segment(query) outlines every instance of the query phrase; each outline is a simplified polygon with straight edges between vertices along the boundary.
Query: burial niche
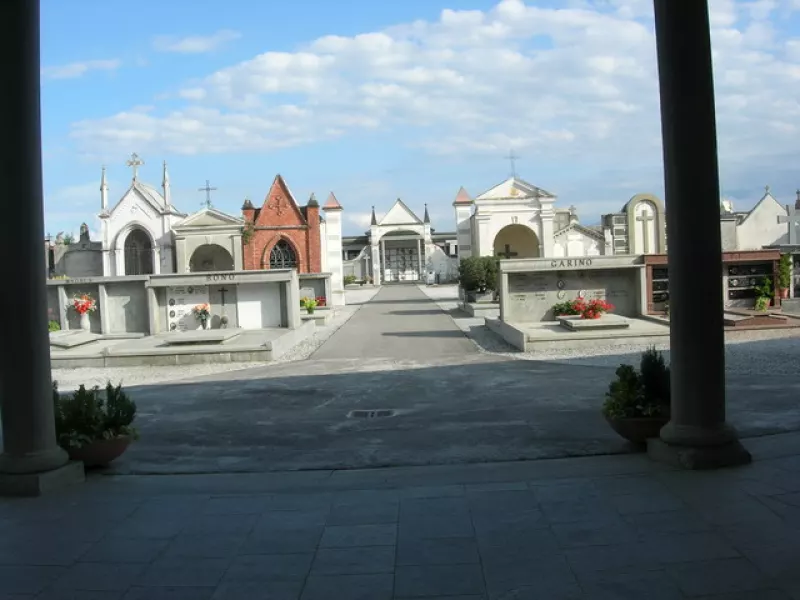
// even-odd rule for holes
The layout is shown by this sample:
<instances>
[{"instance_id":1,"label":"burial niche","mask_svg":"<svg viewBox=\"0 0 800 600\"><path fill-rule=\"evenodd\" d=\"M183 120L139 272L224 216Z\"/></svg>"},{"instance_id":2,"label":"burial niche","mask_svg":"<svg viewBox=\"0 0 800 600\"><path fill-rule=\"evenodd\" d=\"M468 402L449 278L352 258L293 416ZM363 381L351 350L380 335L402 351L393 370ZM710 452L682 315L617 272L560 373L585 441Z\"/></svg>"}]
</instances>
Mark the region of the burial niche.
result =
<instances>
[{"instance_id":1,"label":"burial niche","mask_svg":"<svg viewBox=\"0 0 800 600\"><path fill-rule=\"evenodd\" d=\"M494 253L496 257L505 259L512 258L535 258L540 256L539 240L537 235L529 228L523 225L517 224L513 224L505 227L500 230L495 238L493 245Z\"/></svg>"},{"instance_id":2,"label":"burial niche","mask_svg":"<svg viewBox=\"0 0 800 600\"><path fill-rule=\"evenodd\" d=\"M285 240L280 240L275 245L270 252L269 261L269 269L282 269L297 268L297 259L296 254L290 244Z\"/></svg>"},{"instance_id":3,"label":"burial niche","mask_svg":"<svg viewBox=\"0 0 800 600\"><path fill-rule=\"evenodd\" d=\"M149 236L146 232L140 229L136 228L129 233L125 241L124 248L125 275L149 275L154 273L153 249L153 245Z\"/></svg>"},{"instance_id":4,"label":"burial niche","mask_svg":"<svg viewBox=\"0 0 800 600\"><path fill-rule=\"evenodd\" d=\"M234 260L230 253L224 248L217 244L205 244L198 247L193 253L190 260L189 268L190 272L217 271L230 271L234 270Z\"/></svg>"}]
</instances>

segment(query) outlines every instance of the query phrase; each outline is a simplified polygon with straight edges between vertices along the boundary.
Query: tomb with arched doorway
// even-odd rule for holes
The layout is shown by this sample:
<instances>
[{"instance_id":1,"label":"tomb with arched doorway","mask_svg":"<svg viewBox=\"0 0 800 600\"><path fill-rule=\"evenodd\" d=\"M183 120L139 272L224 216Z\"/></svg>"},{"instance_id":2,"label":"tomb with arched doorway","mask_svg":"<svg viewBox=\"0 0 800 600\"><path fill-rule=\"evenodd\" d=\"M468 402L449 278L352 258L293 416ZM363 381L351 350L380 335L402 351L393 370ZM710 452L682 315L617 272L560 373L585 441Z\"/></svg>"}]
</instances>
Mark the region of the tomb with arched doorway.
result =
<instances>
[{"instance_id":1,"label":"tomb with arched doorway","mask_svg":"<svg viewBox=\"0 0 800 600\"><path fill-rule=\"evenodd\" d=\"M499 258L536 258L540 256L541 246L539 239L536 233L526 225L512 224L504 227L496 234L493 244L493 255Z\"/></svg>"},{"instance_id":2,"label":"tomb with arched doorway","mask_svg":"<svg viewBox=\"0 0 800 600\"><path fill-rule=\"evenodd\" d=\"M242 236L243 220L213 208L206 208L189 216L174 227L178 273L242 270Z\"/></svg>"},{"instance_id":3,"label":"tomb with arched doorway","mask_svg":"<svg viewBox=\"0 0 800 600\"><path fill-rule=\"evenodd\" d=\"M142 228L138 227L134 227L124 236L122 244L123 248L124 275L149 275L154 273L154 245L149 233Z\"/></svg>"}]
</instances>

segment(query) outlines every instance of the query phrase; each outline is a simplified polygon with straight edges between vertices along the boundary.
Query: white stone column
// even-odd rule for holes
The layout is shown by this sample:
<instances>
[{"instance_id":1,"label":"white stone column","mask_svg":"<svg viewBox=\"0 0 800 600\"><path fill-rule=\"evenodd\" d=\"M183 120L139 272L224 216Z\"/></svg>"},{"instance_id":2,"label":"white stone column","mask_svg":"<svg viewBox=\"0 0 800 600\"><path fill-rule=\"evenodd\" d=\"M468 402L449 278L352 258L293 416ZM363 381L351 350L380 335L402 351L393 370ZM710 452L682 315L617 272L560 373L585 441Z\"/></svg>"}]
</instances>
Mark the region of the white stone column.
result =
<instances>
[{"instance_id":1,"label":"white stone column","mask_svg":"<svg viewBox=\"0 0 800 600\"><path fill-rule=\"evenodd\" d=\"M65 286L59 285L57 289L57 293L59 306L59 317L62 330L69 330L68 310L67 306L69 301L66 292Z\"/></svg>"},{"instance_id":2,"label":"white stone column","mask_svg":"<svg viewBox=\"0 0 800 600\"><path fill-rule=\"evenodd\" d=\"M422 244L420 239L417 240L418 260L418 280L424 281L423 256L422 248Z\"/></svg>"},{"instance_id":3,"label":"white stone column","mask_svg":"<svg viewBox=\"0 0 800 600\"><path fill-rule=\"evenodd\" d=\"M379 285L382 283L382 279L380 271L381 260L380 255L380 247L377 243L371 246L371 258L372 276L374 285Z\"/></svg>"},{"instance_id":4,"label":"white stone column","mask_svg":"<svg viewBox=\"0 0 800 600\"><path fill-rule=\"evenodd\" d=\"M5 58L0 64L0 80L9 82L0 98L0 178L4 182L6 198L15 200L5 202L5 214L0 223L0 254L14 259L2 261L2 278L12 284L14 293L0 295L0 314L6 315L2 336L5 346L11 350L0 363L0 399L2 403L3 453L0 457L0 495L36 495L62 485L83 480L82 464L68 463L67 454L56 444L47 317L46 281L41 272L44 232L42 177L40 101L40 6L39 0L4 0L0 5L0 54Z\"/></svg>"},{"instance_id":5,"label":"white stone column","mask_svg":"<svg viewBox=\"0 0 800 600\"><path fill-rule=\"evenodd\" d=\"M146 288L147 292L148 314L149 334L154 335L159 332L158 320L160 316L159 306L158 305L156 291L148 282Z\"/></svg>"},{"instance_id":6,"label":"white stone column","mask_svg":"<svg viewBox=\"0 0 800 600\"><path fill-rule=\"evenodd\" d=\"M286 291L285 295L287 304L287 327L290 329L298 329L302 324L300 301L300 281L297 271L293 269L290 275L290 280L284 283Z\"/></svg>"},{"instance_id":7,"label":"white stone column","mask_svg":"<svg viewBox=\"0 0 800 600\"><path fill-rule=\"evenodd\" d=\"M108 297L106 285L101 282L98 286L98 303L101 333L106 334L110 332L110 327L108 309Z\"/></svg>"},{"instance_id":8,"label":"white stone column","mask_svg":"<svg viewBox=\"0 0 800 600\"><path fill-rule=\"evenodd\" d=\"M382 284L386 275L386 257L385 240L381 239L380 244L381 265L380 269L381 279Z\"/></svg>"}]
</instances>

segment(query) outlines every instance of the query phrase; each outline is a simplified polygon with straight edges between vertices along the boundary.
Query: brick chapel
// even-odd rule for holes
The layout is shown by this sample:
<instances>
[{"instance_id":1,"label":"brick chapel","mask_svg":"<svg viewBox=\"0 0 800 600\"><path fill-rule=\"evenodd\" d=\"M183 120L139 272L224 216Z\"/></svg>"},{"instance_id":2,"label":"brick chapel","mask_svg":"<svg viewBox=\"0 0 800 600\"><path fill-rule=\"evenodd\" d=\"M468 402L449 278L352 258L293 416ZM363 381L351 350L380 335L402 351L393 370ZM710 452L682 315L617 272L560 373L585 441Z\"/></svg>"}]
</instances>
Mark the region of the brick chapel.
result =
<instances>
[{"instance_id":1,"label":"brick chapel","mask_svg":"<svg viewBox=\"0 0 800 600\"><path fill-rule=\"evenodd\" d=\"M322 271L322 232L324 228L319 205L313 194L306 205L302 207L298 204L283 178L279 173L275 178L261 208L255 208L250 200L246 200L242 208L244 221L243 247L243 266L245 270L276 269L295 268L301 273L317 273Z\"/></svg>"}]
</instances>

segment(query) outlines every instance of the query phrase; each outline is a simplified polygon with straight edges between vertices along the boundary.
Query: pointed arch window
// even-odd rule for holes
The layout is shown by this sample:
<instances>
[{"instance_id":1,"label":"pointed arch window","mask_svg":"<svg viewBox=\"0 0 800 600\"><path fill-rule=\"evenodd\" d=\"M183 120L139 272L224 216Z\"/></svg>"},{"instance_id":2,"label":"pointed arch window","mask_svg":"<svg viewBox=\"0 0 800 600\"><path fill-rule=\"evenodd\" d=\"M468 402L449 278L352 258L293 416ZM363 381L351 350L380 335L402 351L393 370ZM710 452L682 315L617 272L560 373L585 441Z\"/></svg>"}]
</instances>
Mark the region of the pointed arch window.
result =
<instances>
[{"instance_id":1,"label":"pointed arch window","mask_svg":"<svg viewBox=\"0 0 800 600\"><path fill-rule=\"evenodd\" d=\"M280 240L272 249L270 253L269 265L270 269L283 269L296 268L297 262L296 254L288 242L284 240Z\"/></svg>"}]
</instances>

